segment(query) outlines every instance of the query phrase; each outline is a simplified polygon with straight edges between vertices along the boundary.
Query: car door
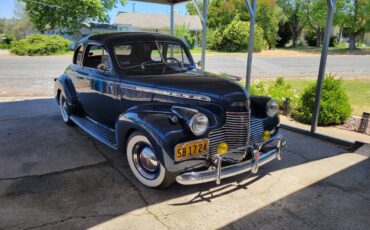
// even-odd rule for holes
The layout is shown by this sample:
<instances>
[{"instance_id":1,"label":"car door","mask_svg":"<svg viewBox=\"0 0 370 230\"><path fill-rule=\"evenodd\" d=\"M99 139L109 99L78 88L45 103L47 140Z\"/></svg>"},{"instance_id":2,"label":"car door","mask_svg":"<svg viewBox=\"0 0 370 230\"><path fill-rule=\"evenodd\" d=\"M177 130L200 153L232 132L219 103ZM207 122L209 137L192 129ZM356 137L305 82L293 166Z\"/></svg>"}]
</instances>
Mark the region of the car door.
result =
<instances>
[{"instance_id":1,"label":"car door","mask_svg":"<svg viewBox=\"0 0 370 230\"><path fill-rule=\"evenodd\" d=\"M119 83L119 79L114 73L112 66L110 57L106 49L101 44L87 44L81 69L78 73L79 84L79 88L77 89L80 101L87 116L100 123L109 127L114 128L115 123L119 112L119 101L116 95L116 90Z\"/></svg>"}]
</instances>

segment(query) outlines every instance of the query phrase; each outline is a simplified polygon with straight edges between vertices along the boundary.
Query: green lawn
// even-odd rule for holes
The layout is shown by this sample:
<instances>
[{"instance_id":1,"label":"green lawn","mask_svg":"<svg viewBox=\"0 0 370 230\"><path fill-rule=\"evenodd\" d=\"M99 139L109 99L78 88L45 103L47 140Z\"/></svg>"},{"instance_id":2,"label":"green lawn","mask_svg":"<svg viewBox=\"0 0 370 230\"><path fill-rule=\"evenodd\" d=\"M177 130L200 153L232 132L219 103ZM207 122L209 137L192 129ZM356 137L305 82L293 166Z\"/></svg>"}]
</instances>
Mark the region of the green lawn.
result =
<instances>
[{"instance_id":1,"label":"green lawn","mask_svg":"<svg viewBox=\"0 0 370 230\"><path fill-rule=\"evenodd\" d=\"M370 112L370 79L352 79L350 80L344 80L344 86L347 93L350 99L351 106L353 111L352 114L357 116L361 116L363 112ZM300 95L308 83L314 82L314 80L287 80L286 78L286 82L292 85L292 88L296 90ZM266 81L266 86L272 85L273 81L271 80Z\"/></svg>"}]
</instances>

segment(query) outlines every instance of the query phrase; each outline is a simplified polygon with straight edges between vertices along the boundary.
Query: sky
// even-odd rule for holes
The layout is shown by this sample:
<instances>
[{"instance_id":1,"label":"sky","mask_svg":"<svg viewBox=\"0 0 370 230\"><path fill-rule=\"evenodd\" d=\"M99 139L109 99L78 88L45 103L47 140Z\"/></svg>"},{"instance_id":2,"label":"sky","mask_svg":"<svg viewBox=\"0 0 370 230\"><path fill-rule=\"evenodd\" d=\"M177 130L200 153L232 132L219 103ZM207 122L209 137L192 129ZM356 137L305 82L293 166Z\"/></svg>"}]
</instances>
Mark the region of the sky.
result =
<instances>
[{"instance_id":1,"label":"sky","mask_svg":"<svg viewBox=\"0 0 370 230\"><path fill-rule=\"evenodd\" d=\"M120 6L110 11L109 14L111 21L112 22L118 11L131 12L133 12L133 8L135 8L135 12L146 13L166 14L170 14L170 6L168 5L148 3L133 1L128 1L126 5L124 6ZM16 0L0 0L0 18L12 18L14 15L14 7ZM187 13L185 7L186 3L175 4L175 11L182 15Z\"/></svg>"}]
</instances>

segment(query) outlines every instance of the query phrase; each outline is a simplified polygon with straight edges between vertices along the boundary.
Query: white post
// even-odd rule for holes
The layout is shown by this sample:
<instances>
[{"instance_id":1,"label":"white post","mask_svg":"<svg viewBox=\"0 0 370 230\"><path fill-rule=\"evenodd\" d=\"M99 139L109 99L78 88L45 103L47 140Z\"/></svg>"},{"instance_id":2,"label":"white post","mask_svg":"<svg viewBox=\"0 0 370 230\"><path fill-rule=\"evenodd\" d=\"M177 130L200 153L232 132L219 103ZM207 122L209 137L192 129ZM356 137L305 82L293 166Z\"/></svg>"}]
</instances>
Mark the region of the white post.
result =
<instances>
[{"instance_id":1,"label":"white post","mask_svg":"<svg viewBox=\"0 0 370 230\"><path fill-rule=\"evenodd\" d=\"M253 0L253 5L251 5L249 0L245 0L250 16L250 30L249 37L248 52L246 76L246 90L249 90L250 88L251 77L252 63L253 54L254 38L254 27L256 15L256 7L257 1L255 0Z\"/></svg>"},{"instance_id":2,"label":"white post","mask_svg":"<svg viewBox=\"0 0 370 230\"><path fill-rule=\"evenodd\" d=\"M202 34L202 64L201 69L203 73L205 70L205 63L206 47L207 43L206 39L207 31L207 8L208 8L207 4L207 0L203 0L203 12L202 29L203 29Z\"/></svg>"},{"instance_id":3,"label":"white post","mask_svg":"<svg viewBox=\"0 0 370 230\"><path fill-rule=\"evenodd\" d=\"M170 15L170 33L173 37L174 33L174 25L175 27L174 22L174 4L171 4L170 7L170 12L171 10Z\"/></svg>"}]
</instances>

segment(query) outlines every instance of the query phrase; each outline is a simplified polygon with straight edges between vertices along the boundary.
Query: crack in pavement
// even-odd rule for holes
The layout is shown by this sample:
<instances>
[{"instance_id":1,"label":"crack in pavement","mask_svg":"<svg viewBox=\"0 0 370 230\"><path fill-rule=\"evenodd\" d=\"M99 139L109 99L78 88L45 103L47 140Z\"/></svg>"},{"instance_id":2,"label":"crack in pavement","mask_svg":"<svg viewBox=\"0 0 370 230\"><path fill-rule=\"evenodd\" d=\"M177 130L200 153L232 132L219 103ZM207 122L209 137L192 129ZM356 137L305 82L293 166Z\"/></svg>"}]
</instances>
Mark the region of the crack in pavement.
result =
<instances>
[{"instance_id":1,"label":"crack in pavement","mask_svg":"<svg viewBox=\"0 0 370 230\"><path fill-rule=\"evenodd\" d=\"M73 168L63 170L59 171L52 172L43 174L32 175L28 175L17 177L0 178L0 181L11 180L15 180L27 178L40 177L48 176L53 175L62 174L68 172L72 172L81 170L92 167L99 166L106 164L108 164L107 160L93 164L85 165Z\"/></svg>"}]
</instances>

